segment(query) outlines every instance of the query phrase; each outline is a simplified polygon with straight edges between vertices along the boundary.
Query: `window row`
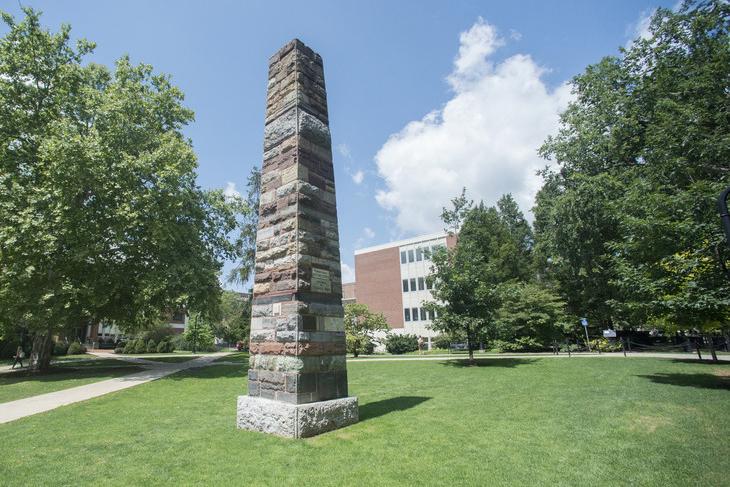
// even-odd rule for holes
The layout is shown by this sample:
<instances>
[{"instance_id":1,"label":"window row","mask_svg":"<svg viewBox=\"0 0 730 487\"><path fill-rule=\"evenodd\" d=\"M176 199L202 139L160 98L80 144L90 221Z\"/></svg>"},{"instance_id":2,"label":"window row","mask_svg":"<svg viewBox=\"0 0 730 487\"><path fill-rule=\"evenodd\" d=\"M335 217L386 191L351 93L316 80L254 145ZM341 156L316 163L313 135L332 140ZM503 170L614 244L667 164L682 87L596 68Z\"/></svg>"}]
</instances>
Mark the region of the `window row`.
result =
<instances>
[{"instance_id":1,"label":"window row","mask_svg":"<svg viewBox=\"0 0 730 487\"><path fill-rule=\"evenodd\" d=\"M424 308L420 308L414 307L412 308L404 308L404 318L406 322L415 321L422 321L433 320L436 316L436 312L427 310Z\"/></svg>"},{"instance_id":2,"label":"window row","mask_svg":"<svg viewBox=\"0 0 730 487\"><path fill-rule=\"evenodd\" d=\"M404 279L402 280L403 292L415 291L420 290L432 289L431 283L423 277L418 278Z\"/></svg>"},{"instance_id":3,"label":"window row","mask_svg":"<svg viewBox=\"0 0 730 487\"><path fill-rule=\"evenodd\" d=\"M400 253L401 262L402 264L428 260L430 259L431 254L439 248L444 247L443 243L431 246L419 247L415 249L406 250L402 250Z\"/></svg>"}]
</instances>

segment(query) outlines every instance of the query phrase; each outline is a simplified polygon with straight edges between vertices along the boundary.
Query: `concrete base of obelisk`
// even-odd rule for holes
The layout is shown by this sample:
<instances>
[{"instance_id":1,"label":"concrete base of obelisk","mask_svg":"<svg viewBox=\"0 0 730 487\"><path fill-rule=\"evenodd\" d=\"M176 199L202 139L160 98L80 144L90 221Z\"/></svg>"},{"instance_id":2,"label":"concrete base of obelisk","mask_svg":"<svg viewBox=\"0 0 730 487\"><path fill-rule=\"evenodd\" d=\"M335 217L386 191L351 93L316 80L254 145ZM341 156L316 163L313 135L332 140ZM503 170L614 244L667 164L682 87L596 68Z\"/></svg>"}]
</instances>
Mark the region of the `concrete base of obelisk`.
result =
<instances>
[{"instance_id":1,"label":"concrete base of obelisk","mask_svg":"<svg viewBox=\"0 0 730 487\"><path fill-rule=\"evenodd\" d=\"M261 432L285 437L296 438L312 437L325 432L341 428L358 422L359 416L357 397L348 397L324 401L301 404L294 404L263 398L245 395L238 397L237 410L237 428L242 429Z\"/></svg>"}]
</instances>

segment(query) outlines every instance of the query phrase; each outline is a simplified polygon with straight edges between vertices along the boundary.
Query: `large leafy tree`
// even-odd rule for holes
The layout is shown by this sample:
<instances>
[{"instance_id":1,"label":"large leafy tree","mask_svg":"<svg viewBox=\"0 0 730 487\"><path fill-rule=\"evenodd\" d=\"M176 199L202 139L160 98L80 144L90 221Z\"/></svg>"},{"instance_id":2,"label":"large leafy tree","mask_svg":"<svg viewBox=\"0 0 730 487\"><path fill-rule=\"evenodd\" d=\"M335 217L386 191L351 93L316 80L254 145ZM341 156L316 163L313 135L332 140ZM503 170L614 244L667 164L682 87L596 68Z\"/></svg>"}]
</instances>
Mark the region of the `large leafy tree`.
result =
<instances>
[{"instance_id":1,"label":"large leafy tree","mask_svg":"<svg viewBox=\"0 0 730 487\"><path fill-rule=\"evenodd\" d=\"M486 207L483 203L473 206L462 196L453 200L453 210L443 210L445 224L455 228L460 228L457 245L452 249L439 249L432 257L432 273L429 279L433 285L432 294L435 300L425 306L436 314L432 326L436 330L454 336L465 336L471 362L476 344L496 335L496 313L500 307L502 286L528 278L530 273L532 236L529 226L510 195L503 196L496 207Z\"/></svg>"},{"instance_id":2,"label":"large leafy tree","mask_svg":"<svg viewBox=\"0 0 730 487\"><path fill-rule=\"evenodd\" d=\"M657 324L686 328L704 328L716 326L727 320L730 307L730 286L717 259L723 237L715 206L717 196L730 182L730 9L729 3L718 0L685 2L677 12L659 8L651 21L650 36L637 40L617 57L607 57L573 80L576 99L562 116L562 128L557 136L546 141L541 153L558 161L560 170L549 175L537 201L536 224L545 269L550 270L547 259L551 257L555 276L573 310L617 319L631 325ZM581 244L568 245L574 239Z\"/></svg>"},{"instance_id":3,"label":"large leafy tree","mask_svg":"<svg viewBox=\"0 0 730 487\"><path fill-rule=\"evenodd\" d=\"M151 65L133 65L123 56L112 72L104 66L82 63L83 57L92 51L94 44L81 40L75 48L70 44L68 25L55 34L41 27L38 12L25 8L25 18L19 21L7 14L1 15L9 31L0 41L0 310L0 329L26 328L34 338L31 363L34 368L48 367L53 334L105 319L127 329L158 320L160 314L179 306L205 313L217 306L220 290L218 276L223 260L237 257L237 247L227 239L236 226L236 212L245 208L240 202L226 203L221 192L203 192L196 184L196 158L189 141L180 130L193 119L193 112L182 105L183 95L167 76L154 74Z\"/></svg>"}]
</instances>

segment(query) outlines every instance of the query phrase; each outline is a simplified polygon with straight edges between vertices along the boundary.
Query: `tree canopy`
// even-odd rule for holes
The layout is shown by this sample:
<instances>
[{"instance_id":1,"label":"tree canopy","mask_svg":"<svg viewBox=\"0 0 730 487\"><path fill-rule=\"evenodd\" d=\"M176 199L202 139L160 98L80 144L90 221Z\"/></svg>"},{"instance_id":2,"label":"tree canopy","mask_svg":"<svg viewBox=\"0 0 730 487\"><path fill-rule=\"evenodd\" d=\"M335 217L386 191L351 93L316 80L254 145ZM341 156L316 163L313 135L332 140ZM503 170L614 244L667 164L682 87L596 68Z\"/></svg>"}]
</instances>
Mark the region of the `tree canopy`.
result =
<instances>
[{"instance_id":1,"label":"tree canopy","mask_svg":"<svg viewBox=\"0 0 730 487\"><path fill-rule=\"evenodd\" d=\"M227 202L220 191L205 191L196 185L196 156L182 129L193 120L193 112L183 105L183 94L166 75L155 73L150 65L133 65L127 56L119 59L113 71L102 65L82 62L95 46L84 39L72 47L68 25L55 34L41 27L39 13L25 7L25 17L19 21L4 12L2 16L10 31L0 40L0 307L0 328L6 331L23 327L35 336L32 362L40 367L47 366L52 334L103 320L128 328L140 327L179 305L205 313L218 306L220 288L218 277L223 261L238 256L238 247L227 238L236 227L236 215L247 210L241 202Z\"/></svg>"},{"instance_id":2,"label":"tree canopy","mask_svg":"<svg viewBox=\"0 0 730 487\"><path fill-rule=\"evenodd\" d=\"M677 11L659 8L652 18L649 37L637 39L618 56L606 57L573 80L575 99L562 116L560 133L546 141L540 152L558 163L558 170L545 172L546 182L537 199L535 215L539 268L559 283L572 311L589 316L602 325L663 326L699 329L718 326L730 316L730 285L718 260L724 240L715 202L721 190L730 184L730 71L729 3L718 0L685 2Z\"/></svg>"}]
</instances>

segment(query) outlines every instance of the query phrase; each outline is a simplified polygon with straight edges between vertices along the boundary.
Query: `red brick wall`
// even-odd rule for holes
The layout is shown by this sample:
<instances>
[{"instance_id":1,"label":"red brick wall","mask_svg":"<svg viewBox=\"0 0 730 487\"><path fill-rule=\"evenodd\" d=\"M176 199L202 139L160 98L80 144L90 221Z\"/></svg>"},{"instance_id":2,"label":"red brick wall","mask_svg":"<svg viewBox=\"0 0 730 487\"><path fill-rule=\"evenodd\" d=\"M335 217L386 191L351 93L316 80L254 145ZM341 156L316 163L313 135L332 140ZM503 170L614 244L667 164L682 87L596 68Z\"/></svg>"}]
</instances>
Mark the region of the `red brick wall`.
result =
<instances>
[{"instance_id":1,"label":"red brick wall","mask_svg":"<svg viewBox=\"0 0 730 487\"><path fill-rule=\"evenodd\" d=\"M356 284L357 283L354 282L350 283L343 283L342 286L343 295L343 299L356 299Z\"/></svg>"},{"instance_id":2,"label":"red brick wall","mask_svg":"<svg viewBox=\"0 0 730 487\"><path fill-rule=\"evenodd\" d=\"M446 238L446 242L447 248L454 248L456 245L457 240L457 236L455 235L447 235Z\"/></svg>"},{"instance_id":3,"label":"red brick wall","mask_svg":"<svg viewBox=\"0 0 730 487\"><path fill-rule=\"evenodd\" d=\"M358 303L366 304L371 311L383 313L389 325L393 328L403 328L402 289L400 274L400 257L398 248L394 247L368 253L355 255L356 291L356 298Z\"/></svg>"}]
</instances>

